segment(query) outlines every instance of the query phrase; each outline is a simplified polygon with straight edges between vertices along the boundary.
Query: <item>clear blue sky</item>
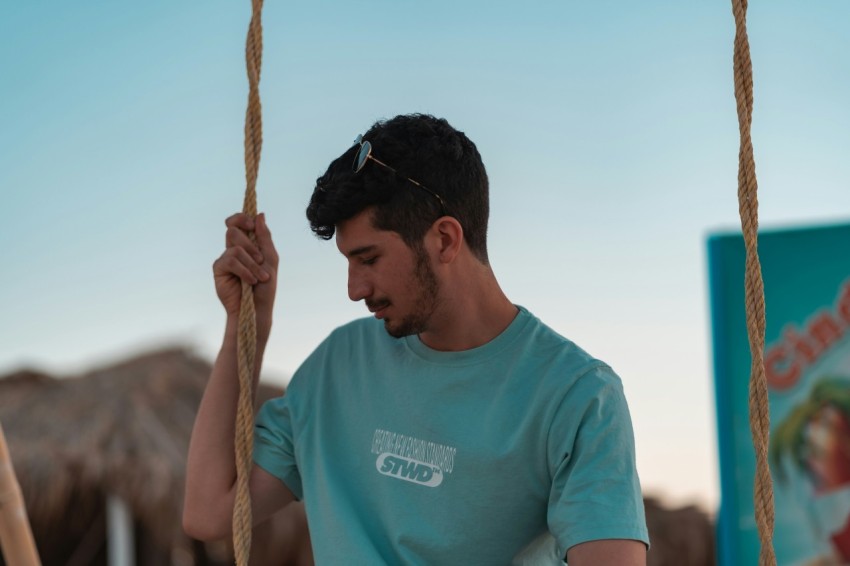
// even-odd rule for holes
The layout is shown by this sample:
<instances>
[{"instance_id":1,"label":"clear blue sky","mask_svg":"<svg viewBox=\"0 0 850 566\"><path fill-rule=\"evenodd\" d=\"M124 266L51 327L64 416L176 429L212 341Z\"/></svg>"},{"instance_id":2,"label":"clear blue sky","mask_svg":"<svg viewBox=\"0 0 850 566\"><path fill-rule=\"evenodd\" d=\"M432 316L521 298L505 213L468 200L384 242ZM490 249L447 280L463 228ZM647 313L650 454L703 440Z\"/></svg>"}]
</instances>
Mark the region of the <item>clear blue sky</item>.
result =
<instances>
[{"instance_id":1,"label":"clear blue sky","mask_svg":"<svg viewBox=\"0 0 850 566\"><path fill-rule=\"evenodd\" d=\"M445 117L477 143L488 168L492 190L490 247L493 266L508 295L617 370L623 379L635 422L640 473L646 490L715 504L718 491L705 258L706 233L739 226L736 201L738 130L732 87L733 18L725 2L363 2L268 2L264 10L265 44L262 84L265 140L258 192L284 259L275 325L265 367L270 378L284 381L330 328L367 312L346 298L344 263L332 243L319 242L310 233L303 214L315 177L376 119L406 112L428 112ZM66 375L156 345L178 341L212 358L220 339L223 317L213 292L210 264L223 248L223 218L240 209L244 190L243 125L247 91L243 54L250 2L52 2L32 0L0 5L0 258L0 372L28 364ZM755 71L754 132L763 227L850 220L850 3L840 0L807 3L780 1L751 4L749 25Z\"/></svg>"}]
</instances>

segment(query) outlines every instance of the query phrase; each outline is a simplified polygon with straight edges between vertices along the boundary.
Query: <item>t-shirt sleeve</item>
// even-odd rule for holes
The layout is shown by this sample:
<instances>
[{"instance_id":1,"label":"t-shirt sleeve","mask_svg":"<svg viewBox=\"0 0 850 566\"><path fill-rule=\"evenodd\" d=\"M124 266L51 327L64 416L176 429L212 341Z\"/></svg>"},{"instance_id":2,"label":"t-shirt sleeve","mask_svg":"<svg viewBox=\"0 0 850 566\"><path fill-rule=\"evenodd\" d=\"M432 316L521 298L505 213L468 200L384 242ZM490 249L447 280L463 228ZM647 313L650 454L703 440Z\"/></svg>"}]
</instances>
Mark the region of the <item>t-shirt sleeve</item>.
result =
<instances>
[{"instance_id":1,"label":"t-shirt sleeve","mask_svg":"<svg viewBox=\"0 0 850 566\"><path fill-rule=\"evenodd\" d=\"M303 499L303 491L300 473L295 459L292 426L291 413L289 404L292 398L288 393L282 397L268 400L263 405L257 416L254 432L254 444L253 459L256 464L285 483L296 498Z\"/></svg>"},{"instance_id":2,"label":"t-shirt sleeve","mask_svg":"<svg viewBox=\"0 0 850 566\"><path fill-rule=\"evenodd\" d=\"M548 525L563 552L578 543L606 539L633 539L649 544L643 501L635 461L634 433L620 378L607 367L601 366L587 372L577 380L564 397L550 429L548 444L550 468L553 478L548 507Z\"/></svg>"}]
</instances>

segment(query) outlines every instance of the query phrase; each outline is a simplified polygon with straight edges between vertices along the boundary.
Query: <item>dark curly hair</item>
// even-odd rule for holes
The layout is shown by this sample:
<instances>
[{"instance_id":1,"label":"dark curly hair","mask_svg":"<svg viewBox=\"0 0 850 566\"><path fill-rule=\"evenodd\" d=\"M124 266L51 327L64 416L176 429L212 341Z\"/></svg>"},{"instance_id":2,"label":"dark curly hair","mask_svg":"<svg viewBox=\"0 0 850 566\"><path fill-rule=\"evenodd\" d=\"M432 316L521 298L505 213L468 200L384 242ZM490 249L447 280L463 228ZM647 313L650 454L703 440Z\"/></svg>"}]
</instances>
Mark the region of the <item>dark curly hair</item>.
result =
<instances>
[{"instance_id":1,"label":"dark curly hair","mask_svg":"<svg viewBox=\"0 0 850 566\"><path fill-rule=\"evenodd\" d=\"M486 237L489 212L489 191L487 174L476 146L461 132L453 128L446 120L423 114L410 114L375 123L362 137L372 144L372 156L394 169L396 173L369 160L359 172L353 172L353 162L360 146L356 144L332 162L325 173L318 179L306 212L311 228L318 237L332 239L337 224L358 214L369 207L374 206L373 224L377 229L397 232L410 248L419 248L424 235L436 219L445 214L456 218L463 228L465 241L477 258L484 263L488 263ZM434 195L410 182L408 178L415 180L440 196L445 204L445 211Z\"/></svg>"}]
</instances>

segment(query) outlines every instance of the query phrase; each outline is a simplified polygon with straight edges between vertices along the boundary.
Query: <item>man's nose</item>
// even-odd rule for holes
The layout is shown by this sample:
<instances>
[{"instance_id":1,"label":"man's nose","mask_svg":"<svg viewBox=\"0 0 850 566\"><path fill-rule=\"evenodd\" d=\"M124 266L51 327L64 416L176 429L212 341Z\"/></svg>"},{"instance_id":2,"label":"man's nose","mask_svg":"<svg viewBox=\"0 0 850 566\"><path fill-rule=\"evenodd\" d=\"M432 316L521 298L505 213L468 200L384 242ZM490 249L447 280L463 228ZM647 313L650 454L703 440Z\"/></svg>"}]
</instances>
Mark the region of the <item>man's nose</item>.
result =
<instances>
[{"instance_id":1,"label":"man's nose","mask_svg":"<svg viewBox=\"0 0 850 566\"><path fill-rule=\"evenodd\" d=\"M358 301L366 298L371 295L371 286L365 278L355 273L353 269L349 269L348 282L348 294L351 301Z\"/></svg>"}]
</instances>

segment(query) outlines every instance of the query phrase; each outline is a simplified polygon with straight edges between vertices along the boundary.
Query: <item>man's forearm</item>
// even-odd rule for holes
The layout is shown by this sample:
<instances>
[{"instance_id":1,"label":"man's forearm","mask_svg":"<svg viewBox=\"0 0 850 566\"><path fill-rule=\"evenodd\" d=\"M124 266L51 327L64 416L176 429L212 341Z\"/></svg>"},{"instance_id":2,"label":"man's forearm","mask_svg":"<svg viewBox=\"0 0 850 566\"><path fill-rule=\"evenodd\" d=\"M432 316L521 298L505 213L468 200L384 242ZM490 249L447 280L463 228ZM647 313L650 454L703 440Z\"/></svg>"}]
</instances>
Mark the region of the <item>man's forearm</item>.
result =
<instances>
[{"instance_id":1,"label":"man's forearm","mask_svg":"<svg viewBox=\"0 0 850 566\"><path fill-rule=\"evenodd\" d=\"M238 321L234 318L228 318L223 344L215 362L196 417L189 449L184 514L184 523L198 526L198 522L205 523L198 528L220 530L222 522L229 523L232 512L236 474L234 441L237 406L239 391L237 345ZM267 338L258 339L255 372L252 381L252 391L255 400L259 372Z\"/></svg>"},{"instance_id":2,"label":"man's forearm","mask_svg":"<svg viewBox=\"0 0 850 566\"><path fill-rule=\"evenodd\" d=\"M647 548L643 542L635 540L619 539L604 539L579 544L569 549L567 555L567 561L570 566L646 566L647 556L646 558Z\"/></svg>"}]
</instances>

